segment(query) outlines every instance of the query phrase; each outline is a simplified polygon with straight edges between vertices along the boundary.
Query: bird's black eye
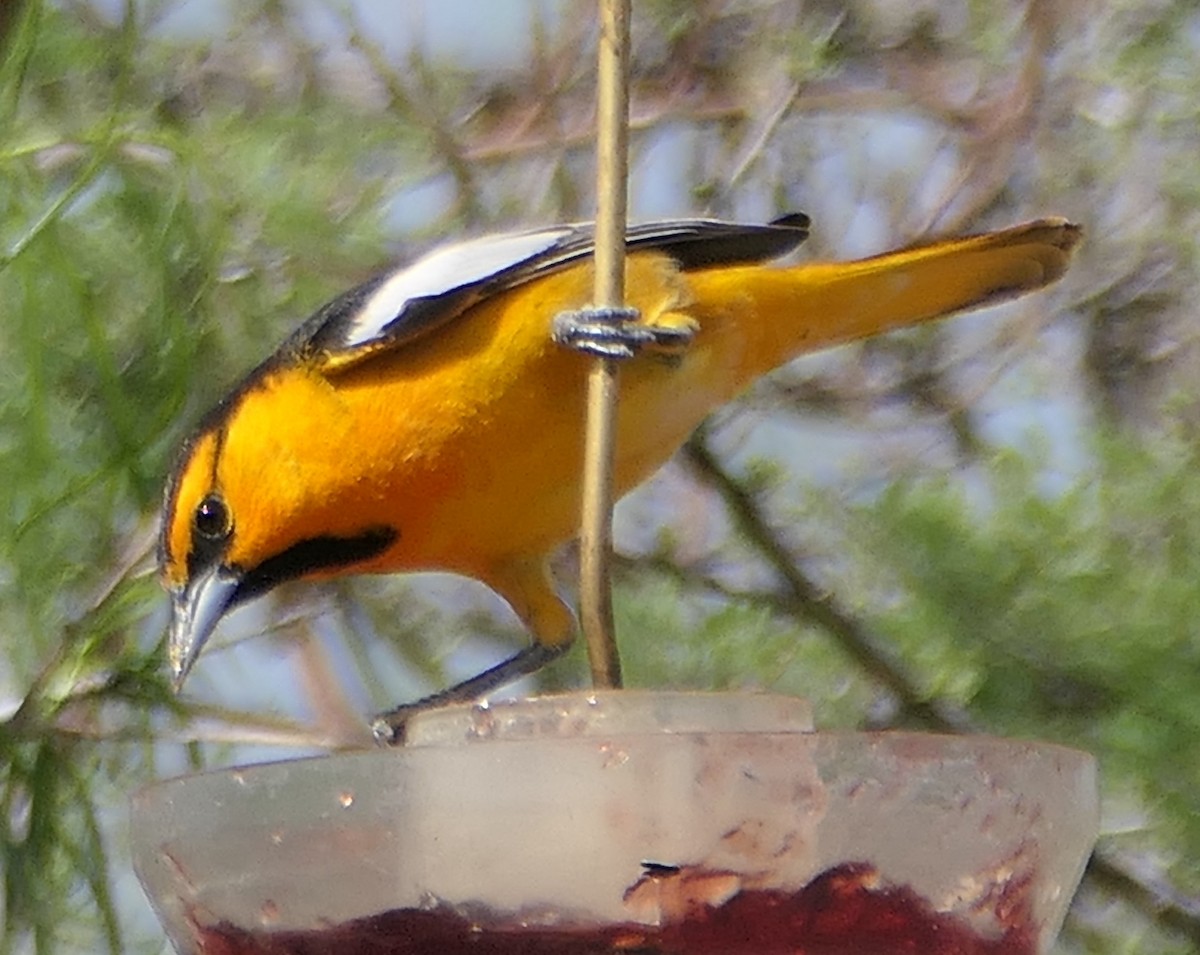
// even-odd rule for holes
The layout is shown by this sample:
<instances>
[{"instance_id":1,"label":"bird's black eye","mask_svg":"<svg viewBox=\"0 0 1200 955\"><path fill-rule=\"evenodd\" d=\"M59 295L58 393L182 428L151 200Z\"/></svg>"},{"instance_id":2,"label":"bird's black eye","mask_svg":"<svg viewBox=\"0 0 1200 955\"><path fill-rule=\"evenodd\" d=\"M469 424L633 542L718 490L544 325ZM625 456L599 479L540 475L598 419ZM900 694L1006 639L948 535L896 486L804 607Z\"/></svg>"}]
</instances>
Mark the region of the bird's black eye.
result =
<instances>
[{"instance_id":1,"label":"bird's black eye","mask_svg":"<svg viewBox=\"0 0 1200 955\"><path fill-rule=\"evenodd\" d=\"M207 541L222 541L231 533L232 523L227 505L219 495L211 494L203 499L197 507L193 519L193 526L197 537Z\"/></svg>"}]
</instances>

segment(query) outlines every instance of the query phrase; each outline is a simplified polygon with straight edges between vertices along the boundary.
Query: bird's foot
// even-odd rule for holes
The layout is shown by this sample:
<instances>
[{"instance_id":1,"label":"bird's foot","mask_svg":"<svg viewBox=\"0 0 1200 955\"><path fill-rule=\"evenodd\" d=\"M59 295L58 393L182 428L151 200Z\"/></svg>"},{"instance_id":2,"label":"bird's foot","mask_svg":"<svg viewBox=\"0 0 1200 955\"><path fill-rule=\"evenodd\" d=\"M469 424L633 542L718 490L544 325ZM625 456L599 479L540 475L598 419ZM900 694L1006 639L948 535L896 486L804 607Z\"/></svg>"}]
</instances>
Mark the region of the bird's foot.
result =
<instances>
[{"instance_id":1,"label":"bird's foot","mask_svg":"<svg viewBox=\"0 0 1200 955\"><path fill-rule=\"evenodd\" d=\"M492 668L452 687L411 703L399 705L374 717L370 724L372 733L377 743L386 746L399 746L405 743L408 723L421 713L455 704L468 703L478 700L492 691L533 673L560 656L570 646L568 642L550 646L534 643Z\"/></svg>"},{"instance_id":2,"label":"bird's foot","mask_svg":"<svg viewBox=\"0 0 1200 955\"><path fill-rule=\"evenodd\" d=\"M676 356L682 353L690 343L694 335L694 329L686 326L649 325L640 322L640 312L636 309L625 307L603 307L561 312L553 319L552 338L556 343L596 357L615 359L631 358L644 351L650 351L659 355Z\"/></svg>"},{"instance_id":3,"label":"bird's foot","mask_svg":"<svg viewBox=\"0 0 1200 955\"><path fill-rule=\"evenodd\" d=\"M375 742L382 746L402 746L406 739L407 722L414 716L429 709L419 702L398 706L373 718L370 727Z\"/></svg>"}]
</instances>

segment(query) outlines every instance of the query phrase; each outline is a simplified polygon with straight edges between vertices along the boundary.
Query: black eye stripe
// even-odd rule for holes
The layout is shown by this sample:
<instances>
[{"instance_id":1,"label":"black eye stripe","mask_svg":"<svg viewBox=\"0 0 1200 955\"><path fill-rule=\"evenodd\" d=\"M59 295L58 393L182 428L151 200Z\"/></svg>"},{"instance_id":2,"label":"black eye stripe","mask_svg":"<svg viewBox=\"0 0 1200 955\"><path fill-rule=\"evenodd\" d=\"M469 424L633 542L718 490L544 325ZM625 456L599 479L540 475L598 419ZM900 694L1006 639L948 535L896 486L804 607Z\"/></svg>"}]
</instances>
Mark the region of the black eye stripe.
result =
<instances>
[{"instance_id":1,"label":"black eye stripe","mask_svg":"<svg viewBox=\"0 0 1200 955\"><path fill-rule=\"evenodd\" d=\"M396 528L380 525L350 537L320 536L300 541L274 557L247 571L233 601L239 604L286 581L293 580L322 569L351 567L384 551L400 536Z\"/></svg>"}]
</instances>

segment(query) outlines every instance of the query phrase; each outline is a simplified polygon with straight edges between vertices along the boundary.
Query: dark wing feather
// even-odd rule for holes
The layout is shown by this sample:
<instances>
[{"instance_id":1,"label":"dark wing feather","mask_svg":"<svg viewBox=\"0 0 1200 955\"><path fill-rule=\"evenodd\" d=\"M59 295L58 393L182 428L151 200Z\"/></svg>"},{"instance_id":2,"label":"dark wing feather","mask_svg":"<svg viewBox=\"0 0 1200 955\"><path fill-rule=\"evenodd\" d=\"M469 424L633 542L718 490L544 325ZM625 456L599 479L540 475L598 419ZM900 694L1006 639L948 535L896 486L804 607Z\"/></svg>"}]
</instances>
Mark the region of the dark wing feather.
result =
<instances>
[{"instance_id":1,"label":"dark wing feather","mask_svg":"<svg viewBox=\"0 0 1200 955\"><path fill-rule=\"evenodd\" d=\"M594 253L594 232L591 222L527 232L488 236L438 248L411 263L373 277L323 306L285 342L278 355L317 361L341 369L383 349L396 349L450 322L486 298L573 265ZM797 213L760 226L701 219L664 221L631 226L627 233L627 250L658 250L674 258L683 270L756 262L778 257L796 248L807 236L809 219Z\"/></svg>"}]
</instances>

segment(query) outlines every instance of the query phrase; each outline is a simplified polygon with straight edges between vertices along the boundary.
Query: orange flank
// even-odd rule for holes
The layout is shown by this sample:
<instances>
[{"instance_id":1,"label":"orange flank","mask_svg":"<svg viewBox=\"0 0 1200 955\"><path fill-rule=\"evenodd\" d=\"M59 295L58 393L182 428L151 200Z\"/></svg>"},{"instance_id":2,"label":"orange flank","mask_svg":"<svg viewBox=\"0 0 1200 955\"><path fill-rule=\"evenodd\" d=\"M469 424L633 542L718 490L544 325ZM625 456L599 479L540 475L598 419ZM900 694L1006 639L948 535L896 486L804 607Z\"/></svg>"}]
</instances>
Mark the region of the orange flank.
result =
<instances>
[{"instance_id":1,"label":"orange flank","mask_svg":"<svg viewBox=\"0 0 1200 955\"><path fill-rule=\"evenodd\" d=\"M162 576L172 596L171 666L180 683L225 611L288 579L443 569L481 579L505 598L531 630L531 649L430 701L469 698L540 665L573 638L576 624L547 579L546 557L575 533L579 515L586 359L550 336L556 314L585 306L592 289L590 228L568 226L459 243L377 277L324 307L203 420L182 451L168 488L161 541ZM615 470L618 492L628 491L660 466L711 410L736 396L757 377L801 354L995 302L1043 287L1064 274L1081 230L1064 220L1047 219L980 236L941 241L850 263L769 264L805 238L807 220L796 215L766 227L688 219L631 228L625 297L647 326L694 331L690 345L672 357L646 353L624 363Z\"/></svg>"}]
</instances>

